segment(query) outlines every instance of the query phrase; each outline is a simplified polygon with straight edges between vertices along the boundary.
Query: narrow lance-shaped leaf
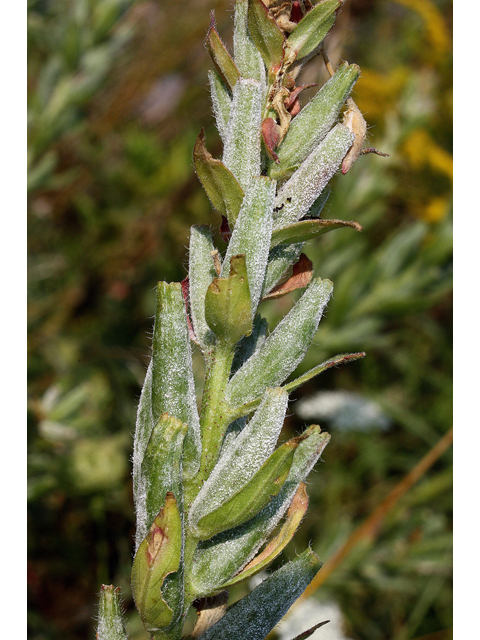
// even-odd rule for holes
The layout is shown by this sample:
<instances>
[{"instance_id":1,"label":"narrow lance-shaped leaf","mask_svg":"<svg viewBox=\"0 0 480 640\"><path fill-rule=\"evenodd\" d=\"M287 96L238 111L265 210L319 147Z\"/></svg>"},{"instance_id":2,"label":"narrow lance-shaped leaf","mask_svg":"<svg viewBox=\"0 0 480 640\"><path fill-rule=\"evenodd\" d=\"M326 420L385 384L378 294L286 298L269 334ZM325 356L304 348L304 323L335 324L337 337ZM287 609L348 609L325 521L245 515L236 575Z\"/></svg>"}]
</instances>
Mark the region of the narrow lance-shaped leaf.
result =
<instances>
[{"instance_id":1,"label":"narrow lance-shaped leaf","mask_svg":"<svg viewBox=\"0 0 480 640\"><path fill-rule=\"evenodd\" d=\"M349 227L361 232L363 227L358 223L353 221L315 219L313 220L303 220L294 224L277 229L272 233L271 244L273 246L284 244L292 244L301 242L305 242L320 236L329 231L344 227Z\"/></svg>"},{"instance_id":2,"label":"narrow lance-shaped leaf","mask_svg":"<svg viewBox=\"0 0 480 640\"><path fill-rule=\"evenodd\" d=\"M306 382L316 376L332 367L351 362L356 360L365 356L365 352L358 352L356 353L342 354L335 356L311 369L301 376L284 385L283 388L290 393L301 386ZM231 415L231 419L238 420L256 410L262 400L262 395L259 395L257 398L243 405L240 405Z\"/></svg>"},{"instance_id":3,"label":"narrow lance-shaped leaf","mask_svg":"<svg viewBox=\"0 0 480 640\"><path fill-rule=\"evenodd\" d=\"M152 407L152 380L153 362L150 361L145 378L138 407L135 434L134 438L133 461L133 495L136 508L138 508L138 501L143 499L140 493L141 466L146 448L155 423L154 423Z\"/></svg>"},{"instance_id":4,"label":"narrow lance-shaped leaf","mask_svg":"<svg viewBox=\"0 0 480 640\"><path fill-rule=\"evenodd\" d=\"M234 10L234 22L233 45L235 62L240 73L245 78L251 78L257 80L264 86L266 92L266 77L265 66L261 55L251 38L247 25L248 0L236 0Z\"/></svg>"},{"instance_id":5,"label":"narrow lance-shaped leaf","mask_svg":"<svg viewBox=\"0 0 480 640\"><path fill-rule=\"evenodd\" d=\"M232 98L231 94L227 86L222 79L219 73L215 70L208 70L208 74L212 104L218 132L223 142L225 140L226 132L230 113Z\"/></svg>"},{"instance_id":6,"label":"narrow lance-shaped leaf","mask_svg":"<svg viewBox=\"0 0 480 640\"><path fill-rule=\"evenodd\" d=\"M327 134L336 121L343 106L360 74L359 66L353 64L343 63L339 67L334 76L327 81L314 97L298 114L291 122L287 133L277 152L279 163L271 163L268 172L271 177L279 179L289 177L293 171L315 148Z\"/></svg>"},{"instance_id":7,"label":"narrow lance-shaped leaf","mask_svg":"<svg viewBox=\"0 0 480 640\"><path fill-rule=\"evenodd\" d=\"M289 313L278 325L262 346L230 380L226 390L226 401L232 408L237 407L252 400L262 394L266 388L280 385L300 363L310 345L331 294L333 286L330 281L314 278L302 296Z\"/></svg>"},{"instance_id":8,"label":"narrow lance-shaped leaf","mask_svg":"<svg viewBox=\"0 0 480 640\"><path fill-rule=\"evenodd\" d=\"M311 369L301 376L285 385L284 388L290 393L301 386L314 377L333 367L352 362L358 359L365 357L365 352L358 352L356 353L341 354L333 357Z\"/></svg>"},{"instance_id":9,"label":"narrow lance-shaped leaf","mask_svg":"<svg viewBox=\"0 0 480 640\"><path fill-rule=\"evenodd\" d=\"M321 566L317 557L309 548L297 558L286 564L271 575L250 593L233 605L221 619L202 636L202 640L230 640L234 638L238 640L263 640L280 620L313 579Z\"/></svg>"},{"instance_id":10,"label":"narrow lance-shaped leaf","mask_svg":"<svg viewBox=\"0 0 480 640\"><path fill-rule=\"evenodd\" d=\"M127 636L123 620L120 602L120 588L114 588L113 585L102 585L100 595L98 622L97 632L96 636L97 640L127 640Z\"/></svg>"},{"instance_id":11,"label":"narrow lance-shaped leaf","mask_svg":"<svg viewBox=\"0 0 480 640\"><path fill-rule=\"evenodd\" d=\"M229 587L241 581L254 575L270 564L282 551L292 539L298 527L308 508L308 499L305 483L301 483L287 512L286 519L279 532L268 544L263 551L250 562L246 566L240 573L223 585L225 587Z\"/></svg>"},{"instance_id":12,"label":"narrow lance-shaped leaf","mask_svg":"<svg viewBox=\"0 0 480 640\"><path fill-rule=\"evenodd\" d=\"M167 493L164 506L155 519L146 538L139 547L136 553L132 569L132 592L135 603L147 631L153 631L166 628L175 622L183 611L183 589L176 589L174 601L166 602L162 590L166 578L179 570L183 550L181 517L175 497L172 493Z\"/></svg>"},{"instance_id":13,"label":"narrow lance-shaped leaf","mask_svg":"<svg viewBox=\"0 0 480 640\"><path fill-rule=\"evenodd\" d=\"M184 446L183 471L186 478L193 477L199 467L201 449L199 420L197 410L190 341L184 300L180 283L159 282L157 288L157 301L153 341L152 372L152 406L153 418L155 423L165 412L188 425Z\"/></svg>"},{"instance_id":14,"label":"narrow lance-shaped leaf","mask_svg":"<svg viewBox=\"0 0 480 640\"><path fill-rule=\"evenodd\" d=\"M304 58L315 51L319 46L335 22L336 13L345 0L323 0L311 9L303 18L290 35L287 41L285 49L285 57L290 62Z\"/></svg>"},{"instance_id":15,"label":"narrow lance-shaped leaf","mask_svg":"<svg viewBox=\"0 0 480 640\"><path fill-rule=\"evenodd\" d=\"M260 133L262 105L262 84L252 79L246 79L240 78L234 88L232 106L224 145L223 162L236 178L245 192L253 177L260 175L261 148L261 137Z\"/></svg>"},{"instance_id":16,"label":"narrow lance-shaped leaf","mask_svg":"<svg viewBox=\"0 0 480 640\"><path fill-rule=\"evenodd\" d=\"M203 128L195 143L193 155L195 169L198 177L207 194L213 207L221 214L226 216L231 227L234 227L244 197L244 193L242 188L233 174L220 160L214 158L207 150L205 146L205 134Z\"/></svg>"},{"instance_id":17,"label":"narrow lance-shaped leaf","mask_svg":"<svg viewBox=\"0 0 480 640\"><path fill-rule=\"evenodd\" d=\"M136 528L136 550L146 536L156 516L164 503L166 494L170 491L176 495L181 506L182 478L182 459L184 438L187 430L187 425L164 412L152 432L142 463L140 487L140 498L136 506L137 517Z\"/></svg>"},{"instance_id":18,"label":"narrow lance-shaped leaf","mask_svg":"<svg viewBox=\"0 0 480 640\"><path fill-rule=\"evenodd\" d=\"M239 525L247 521L253 517L278 494L287 478L292 463L295 450L302 438L297 438L289 441L278 448L266 461L255 475L238 491L232 497L215 509L198 519L190 511L189 522L193 534L201 540L205 540L221 532Z\"/></svg>"},{"instance_id":19,"label":"narrow lance-shaped leaf","mask_svg":"<svg viewBox=\"0 0 480 640\"><path fill-rule=\"evenodd\" d=\"M230 499L250 481L274 450L277 441L282 428L288 401L288 395L280 388L267 390L262 403L251 420L236 439L231 448L221 456L209 477L203 485L190 510L190 519L192 523L197 522L204 516L216 510Z\"/></svg>"},{"instance_id":20,"label":"narrow lance-shaped leaf","mask_svg":"<svg viewBox=\"0 0 480 640\"><path fill-rule=\"evenodd\" d=\"M261 0L248 0L248 28L252 39L257 49L260 53L268 70L276 70L280 68L284 53L285 36L272 17L268 14L268 10Z\"/></svg>"},{"instance_id":21,"label":"narrow lance-shaped leaf","mask_svg":"<svg viewBox=\"0 0 480 640\"><path fill-rule=\"evenodd\" d=\"M219 74L228 87L232 90L240 76L239 72L226 47L220 37L216 28L214 12L212 10L210 25L204 43Z\"/></svg>"},{"instance_id":22,"label":"narrow lance-shaped leaf","mask_svg":"<svg viewBox=\"0 0 480 640\"><path fill-rule=\"evenodd\" d=\"M337 124L324 139L310 154L280 190L275 201L275 207L280 211L275 223L275 229L297 221L304 217L338 169L354 139L354 134L341 124Z\"/></svg>"},{"instance_id":23,"label":"narrow lance-shaped leaf","mask_svg":"<svg viewBox=\"0 0 480 640\"><path fill-rule=\"evenodd\" d=\"M237 255L230 259L230 275L224 278L216 277L207 289L205 301L205 317L208 325L219 339L228 344L233 345L246 335L250 334L252 330L251 300L246 265L245 255Z\"/></svg>"},{"instance_id":24,"label":"narrow lance-shaped leaf","mask_svg":"<svg viewBox=\"0 0 480 640\"><path fill-rule=\"evenodd\" d=\"M207 290L213 280L217 276L212 255L215 248L213 242L210 230L206 225L191 227L189 250L189 287L190 307L194 331L199 344L203 350L214 344L215 338L205 319L205 298Z\"/></svg>"},{"instance_id":25,"label":"narrow lance-shaped leaf","mask_svg":"<svg viewBox=\"0 0 480 640\"><path fill-rule=\"evenodd\" d=\"M242 569L255 555L277 526L280 520L291 503L300 483L304 481L322 453L330 438L329 433L321 433L318 425L313 425L305 433L306 438L302 440L296 450L288 478L277 496L253 518L241 526L224 532L205 542L200 543L188 582L187 588L194 596L207 594L219 589Z\"/></svg>"},{"instance_id":26,"label":"narrow lance-shaped leaf","mask_svg":"<svg viewBox=\"0 0 480 640\"><path fill-rule=\"evenodd\" d=\"M248 280L250 290L252 319L255 314L261 296L269 252L272 229L272 214L276 188L276 182L266 177L261 176L252 180L243 201L233 233L228 246L221 275L223 276L231 257L240 254L245 254Z\"/></svg>"}]
</instances>

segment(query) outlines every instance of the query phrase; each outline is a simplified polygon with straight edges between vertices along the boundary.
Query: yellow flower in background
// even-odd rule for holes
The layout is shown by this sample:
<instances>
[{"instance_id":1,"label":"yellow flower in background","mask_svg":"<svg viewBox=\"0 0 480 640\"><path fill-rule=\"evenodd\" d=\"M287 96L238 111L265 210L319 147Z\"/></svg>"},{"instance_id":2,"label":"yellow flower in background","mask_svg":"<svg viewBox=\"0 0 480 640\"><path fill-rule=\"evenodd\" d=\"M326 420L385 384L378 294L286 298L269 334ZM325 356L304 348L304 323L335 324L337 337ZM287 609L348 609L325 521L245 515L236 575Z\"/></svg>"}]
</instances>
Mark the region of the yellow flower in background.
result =
<instances>
[{"instance_id":1,"label":"yellow flower in background","mask_svg":"<svg viewBox=\"0 0 480 640\"><path fill-rule=\"evenodd\" d=\"M451 204L450 196L440 196L432 199L420 210L415 212L419 217L427 222L434 223L439 222L444 219L447 214Z\"/></svg>"},{"instance_id":2,"label":"yellow flower in background","mask_svg":"<svg viewBox=\"0 0 480 640\"><path fill-rule=\"evenodd\" d=\"M453 182L453 158L451 154L437 144L426 130L422 129L416 129L411 132L402 145L402 152L413 169L417 170L427 166L445 175Z\"/></svg>"},{"instance_id":3,"label":"yellow flower in background","mask_svg":"<svg viewBox=\"0 0 480 640\"><path fill-rule=\"evenodd\" d=\"M370 120L384 118L386 112L394 108L398 101L401 93L408 79L409 71L406 67L400 66L388 74L383 74L371 69L362 68L361 75L357 83L355 90L355 100L363 113L367 114Z\"/></svg>"},{"instance_id":4,"label":"yellow flower in background","mask_svg":"<svg viewBox=\"0 0 480 640\"><path fill-rule=\"evenodd\" d=\"M426 35L434 58L437 59L442 57L450 51L451 47L451 38L441 12L431 0L395 0L395 2L411 9L421 16L425 25Z\"/></svg>"}]
</instances>

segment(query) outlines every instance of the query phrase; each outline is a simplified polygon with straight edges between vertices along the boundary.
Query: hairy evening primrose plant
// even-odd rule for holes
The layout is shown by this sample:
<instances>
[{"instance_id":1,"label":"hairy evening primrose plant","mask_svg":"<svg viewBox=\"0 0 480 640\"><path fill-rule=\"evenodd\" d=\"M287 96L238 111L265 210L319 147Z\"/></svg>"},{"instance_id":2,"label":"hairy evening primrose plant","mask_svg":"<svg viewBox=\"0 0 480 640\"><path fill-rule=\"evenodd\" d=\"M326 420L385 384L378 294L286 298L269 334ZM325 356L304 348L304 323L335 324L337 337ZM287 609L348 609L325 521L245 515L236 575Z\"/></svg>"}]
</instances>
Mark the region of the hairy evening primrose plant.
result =
<instances>
[{"instance_id":1,"label":"hairy evening primrose plant","mask_svg":"<svg viewBox=\"0 0 480 640\"><path fill-rule=\"evenodd\" d=\"M350 93L361 71L355 64L342 63L328 81L302 110L298 96L307 85L295 85L304 63L323 50L323 40L333 25L343 0L277 2L273 0L236 0L232 57L217 32L213 13L205 42L215 68L208 73L214 112L223 147L222 160L211 157L202 130L193 150L195 170L212 204L222 217L221 233L229 244L222 260L208 226L193 226L190 237L188 277L181 283L158 283L152 354L139 404L133 455L133 482L137 524L131 590L145 628L154 640L181 639L186 615L192 604L198 611L197 623L190 637L206 640L235 639L263 640L321 568L317 556L309 549L273 573L245 597L227 610L227 588L263 570L278 556L292 538L308 506L305 481L331 437L314 424L300 435L277 446L291 391L331 366L362 357L363 353L337 355L290 382L285 383L305 356L331 295L333 283L314 276L312 263L301 251L308 240L340 227L362 228L358 223L320 217L333 174L360 155L366 127L351 115L354 108ZM102 588L98 640L126 639L116 589ZM280 323L270 332L258 309L263 300L279 297L302 287L305 291ZM201 405L198 411L192 364L191 341L202 351L206 371Z\"/></svg>"}]
</instances>

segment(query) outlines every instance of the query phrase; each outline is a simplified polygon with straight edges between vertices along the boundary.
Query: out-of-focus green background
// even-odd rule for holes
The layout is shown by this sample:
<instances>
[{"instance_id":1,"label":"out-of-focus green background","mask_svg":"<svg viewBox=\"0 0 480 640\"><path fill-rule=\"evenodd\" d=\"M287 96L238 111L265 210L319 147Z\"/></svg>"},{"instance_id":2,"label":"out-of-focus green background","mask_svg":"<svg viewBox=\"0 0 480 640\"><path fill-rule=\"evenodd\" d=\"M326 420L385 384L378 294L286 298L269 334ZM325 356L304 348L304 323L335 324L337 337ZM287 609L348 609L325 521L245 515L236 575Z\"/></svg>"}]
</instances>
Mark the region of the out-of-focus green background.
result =
<instances>
[{"instance_id":1,"label":"out-of-focus green background","mask_svg":"<svg viewBox=\"0 0 480 640\"><path fill-rule=\"evenodd\" d=\"M232 7L226 0L28 0L29 171L29 384L28 395L29 517L29 636L33 640L93 638L96 595L101 583L121 585L131 639L143 638L128 589L134 527L129 459L137 403L149 353L156 280L178 281L184 278L190 224L220 225L192 170L192 146L201 127L205 126L210 151L221 153L207 90L208 56L202 44L211 9L215 9L220 33L230 43ZM452 107L451 0L348 0L327 43L332 62L357 62L363 70L353 96L371 124L370 143L391 155L388 159L371 155L360 159L347 176L336 175L327 207L329 216L360 221L365 231L337 230L310 244L306 250L320 276L334 280L334 297L301 370L339 352L366 350L367 358L324 374L294 395L298 401L321 390L349 392L331 416L319 420L333 438L309 483L310 511L278 565L310 543L322 560L327 560L451 426L451 267ZM445 640L451 637L452 462L449 450L387 515L373 538L361 541L314 595L339 605L345 620L345 633L354 640ZM346 398L374 402L383 420L345 418ZM275 323L293 302L287 298L264 304L264 314ZM293 402L284 435L296 434L306 425ZM324 82L325 74L319 57L304 72L305 81ZM200 385L202 368L196 353L196 372ZM239 598L247 584L231 594Z\"/></svg>"}]
</instances>

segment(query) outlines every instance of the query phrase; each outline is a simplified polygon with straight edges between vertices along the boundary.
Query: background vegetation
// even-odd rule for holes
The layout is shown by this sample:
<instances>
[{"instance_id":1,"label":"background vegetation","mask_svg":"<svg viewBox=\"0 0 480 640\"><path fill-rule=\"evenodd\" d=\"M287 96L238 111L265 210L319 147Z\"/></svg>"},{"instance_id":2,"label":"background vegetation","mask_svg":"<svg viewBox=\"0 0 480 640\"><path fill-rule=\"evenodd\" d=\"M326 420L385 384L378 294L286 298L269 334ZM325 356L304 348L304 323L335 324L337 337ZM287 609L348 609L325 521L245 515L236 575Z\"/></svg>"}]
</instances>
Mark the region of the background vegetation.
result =
<instances>
[{"instance_id":1,"label":"background vegetation","mask_svg":"<svg viewBox=\"0 0 480 640\"><path fill-rule=\"evenodd\" d=\"M95 597L101 583L121 585L132 639L144 638L133 611L129 583L134 527L129 457L138 396L148 359L156 280L183 280L189 226L196 223L220 224L194 174L191 153L199 129L205 125L210 149L220 151L207 92L208 56L202 44L212 7L227 42L231 31L231 4L224 0L29 0L29 386L28 395L29 515L29 636L34 640L94 638ZM333 436L309 488L310 511L283 560L310 542L322 560L327 560L451 426L451 265L452 107L451 0L348 0L327 43L333 64L342 58L360 64L363 73L353 94L371 126L371 143L391 157L363 157L346 176L336 176L327 208L332 217L357 220L366 228L360 235L349 229L336 231L310 244L307 252L320 276L334 280L334 297L303 367L309 366L341 351L366 350L367 358L324 374L297 393L298 401L320 390L344 390L376 402L386 419L381 427L368 417L361 427L352 418L320 420ZM372 535L360 539L313 596L340 604L348 637L360 640L445 640L451 637L452 462L449 450L385 517ZM287 298L265 303L263 313L274 322L293 301ZM305 424L295 402L285 428L285 438ZM305 71L305 81L325 81L320 58Z\"/></svg>"}]
</instances>

